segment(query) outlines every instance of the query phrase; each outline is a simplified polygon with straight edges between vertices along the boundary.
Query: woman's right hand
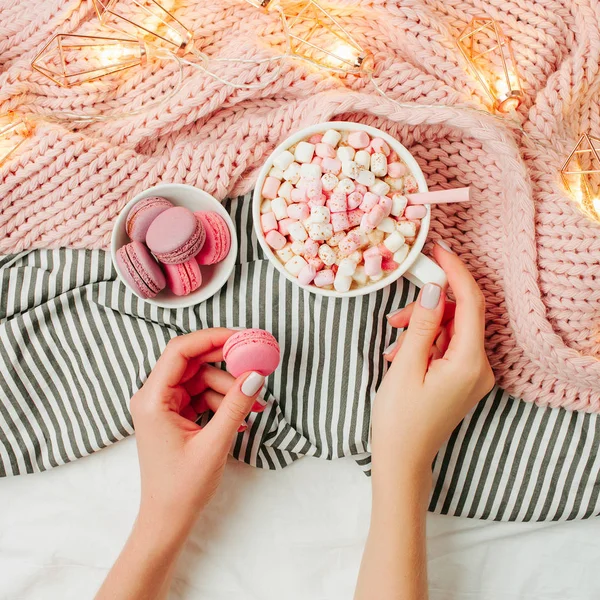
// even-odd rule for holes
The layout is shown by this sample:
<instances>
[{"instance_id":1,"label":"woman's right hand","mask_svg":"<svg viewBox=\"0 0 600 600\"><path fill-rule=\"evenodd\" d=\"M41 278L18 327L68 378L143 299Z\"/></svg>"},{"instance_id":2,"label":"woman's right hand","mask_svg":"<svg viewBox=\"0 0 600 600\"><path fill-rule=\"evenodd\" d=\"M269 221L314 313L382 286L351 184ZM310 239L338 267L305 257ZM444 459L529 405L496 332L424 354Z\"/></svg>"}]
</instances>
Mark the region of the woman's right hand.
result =
<instances>
[{"instance_id":1,"label":"woman's right hand","mask_svg":"<svg viewBox=\"0 0 600 600\"><path fill-rule=\"evenodd\" d=\"M428 284L421 291L418 301L387 317L392 326L407 329L399 336L397 345L387 349L386 359L393 361L377 394L373 409L372 432L373 482L375 486L380 478L396 479L400 472L410 468L416 473L425 471L430 473L431 464L437 452L463 418L494 386L494 377L484 349L485 321L485 304L483 295L473 277L458 256L437 244L434 249L434 257L447 274L449 285L454 293L456 304L447 302L444 291L434 284Z\"/></svg>"}]
</instances>

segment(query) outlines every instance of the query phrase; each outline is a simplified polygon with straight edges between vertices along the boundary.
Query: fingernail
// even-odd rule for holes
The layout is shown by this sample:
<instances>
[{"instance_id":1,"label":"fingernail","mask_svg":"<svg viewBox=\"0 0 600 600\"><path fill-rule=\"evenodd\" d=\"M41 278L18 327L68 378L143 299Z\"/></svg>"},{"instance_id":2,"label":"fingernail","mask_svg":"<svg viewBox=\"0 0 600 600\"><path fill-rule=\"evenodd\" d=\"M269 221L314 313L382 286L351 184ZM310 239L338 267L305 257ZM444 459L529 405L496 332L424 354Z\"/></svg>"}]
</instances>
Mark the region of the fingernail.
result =
<instances>
[{"instance_id":1,"label":"fingernail","mask_svg":"<svg viewBox=\"0 0 600 600\"><path fill-rule=\"evenodd\" d=\"M400 308L393 311L386 315L386 317L388 320L392 318L399 313L404 309Z\"/></svg>"},{"instance_id":2,"label":"fingernail","mask_svg":"<svg viewBox=\"0 0 600 600\"><path fill-rule=\"evenodd\" d=\"M240 425L240 426L237 431L239 432L237 433L241 433L247 430L248 428L247 424L243 423L245 424Z\"/></svg>"},{"instance_id":3,"label":"fingernail","mask_svg":"<svg viewBox=\"0 0 600 600\"><path fill-rule=\"evenodd\" d=\"M267 404L267 400L264 398L260 396L259 395L256 399L256 401L260 406L265 407Z\"/></svg>"},{"instance_id":4,"label":"fingernail","mask_svg":"<svg viewBox=\"0 0 600 600\"><path fill-rule=\"evenodd\" d=\"M448 252L452 254L456 254L455 253L449 245L448 243L443 240L437 240L436 243L443 249Z\"/></svg>"},{"instance_id":5,"label":"fingernail","mask_svg":"<svg viewBox=\"0 0 600 600\"><path fill-rule=\"evenodd\" d=\"M391 353L396 347L398 343L398 341L396 340L387 347L383 352L384 355L387 355Z\"/></svg>"},{"instance_id":6,"label":"fingernail","mask_svg":"<svg viewBox=\"0 0 600 600\"><path fill-rule=\"evenodd\" d=\"M260 374L256 372L251 372L242 385L241 390L243 394L250 397L255 395L259 391L263 385L266 378Z\"/></svg>"},{"instance_id":7,"label":"fingernail","mask_svg":"<svg viewBox=\"0 0 600 600\"><path fill-rule=\"evenodd\" d=\"M422 307L430 310L435 309L438 305L441 295L441 290L440 286L432 283L428 283L422 288L420 299L420 303Z\"/></svg>"}]
</instances>

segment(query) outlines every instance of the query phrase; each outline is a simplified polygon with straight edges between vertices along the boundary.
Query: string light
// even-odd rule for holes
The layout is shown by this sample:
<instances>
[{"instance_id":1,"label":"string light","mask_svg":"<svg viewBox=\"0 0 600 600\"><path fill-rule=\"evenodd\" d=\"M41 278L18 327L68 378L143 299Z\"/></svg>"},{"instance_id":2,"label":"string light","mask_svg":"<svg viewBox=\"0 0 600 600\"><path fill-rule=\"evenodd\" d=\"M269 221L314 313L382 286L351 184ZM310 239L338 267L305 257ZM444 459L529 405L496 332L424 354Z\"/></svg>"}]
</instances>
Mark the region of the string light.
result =
<instances>
[{"instance_id":1,"label":"string light","mask_svg":"<svg viewBox=\"0 0 600 600\"><path fill-rule=\"evenodd\" d=\"M580 138L560 170L561 179L566 190L584 213L593 220L600 222L600 139L585 133Z\"/></svg>"},{"instance_id":2,"label":"string light","mask_svg":"<svg viewBox=\"0 0 600 600\"><path fill-rule=\"evenodd\" d=\"M146 61L146 48L142 42L134 40L91 35L64 34L58 33L40 51L31 62L32 68L49 78L60 86L69 87L92 81L104 76L117 73L138 66L143 66Z\"/></svg>"},{"instance_id":3,"label":"string light","mask_svg":"<svg viewBox=\"0 0 600 600\"><path fill-rule=\"evenodd\" d=\"M502 31L497 21L489 17L477 17L472 20L459 36L458 45L461 52L468 62L469 66L491 100L493 108L499 112L506 113L516 111L522 102L522 90L516 62L510 40Z\"/></svg>"},{"instance_id":4,"label":"string light","mask_svg":"<svg viewBox=\"0 0 600 600\"><path fill-rule=\"evenodd\" d=\"M0 114L0 165L14 153L18 148L27 138L31 132L31 125L24 119L11 112Z\"/></svg>"}]
</instances>

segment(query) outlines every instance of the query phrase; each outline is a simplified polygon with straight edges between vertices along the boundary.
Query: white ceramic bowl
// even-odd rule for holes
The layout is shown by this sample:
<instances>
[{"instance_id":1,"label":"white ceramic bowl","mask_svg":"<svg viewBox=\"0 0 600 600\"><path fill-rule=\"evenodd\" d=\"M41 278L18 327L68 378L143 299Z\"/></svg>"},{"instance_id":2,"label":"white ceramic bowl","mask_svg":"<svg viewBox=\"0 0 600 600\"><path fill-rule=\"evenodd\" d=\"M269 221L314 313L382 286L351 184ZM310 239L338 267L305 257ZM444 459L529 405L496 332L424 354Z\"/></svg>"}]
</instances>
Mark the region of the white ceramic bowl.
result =
<instances>
[{"instance_id":1,"label":"white ceramic bowl","mask_svg":"<svg viewBox=\"0 0 600 600\"><path fill-rule=\"evenodd\" d=\"M421 221L421 226L415 242L405 260L399 267L378 281L349 291L345 293L319 288L313 285L301 286L297 279L288 272L267 243L260 224L260 207L262 200L262 186L273 164L273 159L276 155L316 133L323 133L331 128L341 131L365 131L372 137L381 137L395 151L417 181L420 192L427 192L428 188L423 174L417 162L405 147L387 133L373 127L354 122L327 122L308 127L297 132L288 138L278 146L266 161L259 173L253 197L253 216L254 228L260 244L266 255L278 271L295 284L316 294L332 297L344 298L365 295L388 286L403 275L412 282L420 286L429 281L442 285L446 285L446 278L440 267L421 253L428 233L430 222L430 206L426 204L427 214Z\"/></svg>"},{"instance_id":2,"label":"white ceramic bowl","mask_svg":"<svg viewBox=\"0 0 600 600\"><path fill-rule=\"evenodd\" d=\"M118 216L112 232L111 247L112 260L119 277L124 284L131 289L124 279L116 261L116 251L131 240L127 236L125 225L127 216L134 204L147 197L158 196L168 199L176 206L184 206L193 211L215 211L224 218L229 228L231 236L231 247L229 253L225 259L215 265L201 267L203 281L199 289L186 296L177 296L167 289L163 290L156 297L144 300L148 303L165 308L179 308L190 307L205 301L216 293L228 280L234 269L237 252L237 238L233 221L221 203L207 193L192 186L181 184L162 184L151 188L137 195L126 205Z\"/></svg>"}]
</instances>

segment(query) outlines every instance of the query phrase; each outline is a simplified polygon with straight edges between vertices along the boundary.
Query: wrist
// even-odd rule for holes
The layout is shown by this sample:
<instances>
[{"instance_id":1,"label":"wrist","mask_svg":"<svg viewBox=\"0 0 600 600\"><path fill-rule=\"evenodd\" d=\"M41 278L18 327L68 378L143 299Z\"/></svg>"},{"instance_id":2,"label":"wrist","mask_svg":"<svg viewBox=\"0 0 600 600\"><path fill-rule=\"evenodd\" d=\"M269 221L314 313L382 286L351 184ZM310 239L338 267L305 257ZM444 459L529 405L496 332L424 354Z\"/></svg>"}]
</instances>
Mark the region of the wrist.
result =
<instances>
[{"instance_id":1,"label":"wrist","mask_svg":"<svg viewBox=\"0 0 600 600\"><path fill-rule=\"evenodd\" d=\"M169 553L176 551L183 546L193 527L195 520L182 517L181 513L161 511L142 503L132 530L132 537L141 540L145 544L159 551L163 550Z\"/></svg>"},{"instance_id":2,"label":"wrist","mask_svg":"<svg viewBox=\"0 0 600 600\"><path fill-rule=\"evenodd\" d=\"M374 510L381 507L385 510L401 505L410 504L427 508L432 487L432 474L430 465L422 465L405 463L401 465L396 464L389 468L374 461L372 469L372 490Z\"/></svg>"}]
</instances>

